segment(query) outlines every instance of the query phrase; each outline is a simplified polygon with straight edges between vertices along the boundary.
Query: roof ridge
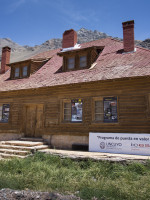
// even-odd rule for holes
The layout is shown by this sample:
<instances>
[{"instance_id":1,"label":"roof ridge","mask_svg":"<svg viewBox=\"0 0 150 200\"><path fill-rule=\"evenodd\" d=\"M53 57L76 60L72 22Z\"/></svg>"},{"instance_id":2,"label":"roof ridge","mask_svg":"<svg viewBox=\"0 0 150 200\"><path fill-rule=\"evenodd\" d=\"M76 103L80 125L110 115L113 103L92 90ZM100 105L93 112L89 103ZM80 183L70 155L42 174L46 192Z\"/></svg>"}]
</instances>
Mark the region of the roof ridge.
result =
<instances>
[{"instance_id":1,"label":"roof ridge","mask_svg":"<svg viewBox=\"0 0 150 200\"><path fill-rule=\"evenodd\" d=\"M135 46L135 47L139 48L143 50L150 51L150 49L145 48L137 45L136 43ZM123 43L123 40L115 39L117 38L109 38L116 41L116 42L120 42Z\"/></svg>"},{"instance_id":2,"label":"roof ridge","mask_svg":"<svg viewBox=\"0 0 150 200\"><path fill-rule=\"evenodd\" d=\"M98 39L94 40L88 42L80 43L80 45L87 44L97 41L109 39L111 39L110 35L109 37L105 38Z\"/></svg>"},{"instance_id":3,"label":"roof ridge","mask_svg":"<svg viewBox=\"0 0 150 200\"><path fill-rule=\"evenodd\" d=\"M144 50L149 51L150 53L150 49L145 48L137 45L135 45L136 47L141 49Z\"/></svg>"},{"instance_id":4,"label":"roof ridge","mask_svg":"<svg viewBox=\"0 0 150 200\"><path fill-rule=\"evenodd\" d=\"M58 48L56 49L49 49L51 50L41 52L34 55L28 58L30 59L28 60L33 59L38 56L45 53L52 52L54 51L55 52L60 50L62 48Z\"/></svg>"},{"instance_id":5,"label":"roof ridge","mask_svg":"<svg viewBox=\"0 0 150 200\"><path fill-rule=\"evenodd\" d=\"M89 45L96 41L102 41L109 40L114 41L119 43L123 43L123 40L120 40L116 38L114 38L110 36L107 36L109 37L98 39L99 40L94 40L87 42L79 44L81 45L81 46L85 44L88 44ZM58 53L61 49L62 48L58 48L56 49L52 49L45 51L42 52L34 55L34 56L29 57L29 59L33 59L37 57L38 56L42 55L42 54L50 52L54 52L54 53L58 51ZM150 50L146 48L138 46L139 45L135 45L136 48L139 48L146 51L150 52Z\"/></svg>"}]
</instances>

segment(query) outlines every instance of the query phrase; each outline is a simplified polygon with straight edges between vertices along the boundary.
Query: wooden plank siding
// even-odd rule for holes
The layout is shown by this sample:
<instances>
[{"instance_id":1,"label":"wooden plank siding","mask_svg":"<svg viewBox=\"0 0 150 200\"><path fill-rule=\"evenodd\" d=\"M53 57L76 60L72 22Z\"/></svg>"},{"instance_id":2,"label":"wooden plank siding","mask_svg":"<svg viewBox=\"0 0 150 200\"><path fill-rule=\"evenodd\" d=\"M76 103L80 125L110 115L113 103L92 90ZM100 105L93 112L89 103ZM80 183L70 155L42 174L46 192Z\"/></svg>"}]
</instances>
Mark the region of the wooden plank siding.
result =
<instances>
[{"instance_id":1,"label":"wooden plank siding","mask_svg":"<svg viewBox=\"0 0 150 200\"><path fill-rule=\"evenodd\" d=\"M43 88L17 91L1 92L0 104L6 103L10 104L10 114L9 123L5 124L0 122L0 127L1 131L12 130L17 130L19 134L23 132L24 116L23 109L25 105L36 105L40 104L43 105L43 127L40 135L61 135L84 136L88 136L89 132L102 132L137 133L150 133L150 110L148 102L148 97L150 93L150 79L145 77L146 78L140 78L113 80L106 81L77 84ZM92 121L93 99L93 98L97 97L118 97L118 123L96 123ZM83 123L66 123L62 121L62 103L63 99L75 99L80 97L83 101Z\"/></svg>"}]
</instances>

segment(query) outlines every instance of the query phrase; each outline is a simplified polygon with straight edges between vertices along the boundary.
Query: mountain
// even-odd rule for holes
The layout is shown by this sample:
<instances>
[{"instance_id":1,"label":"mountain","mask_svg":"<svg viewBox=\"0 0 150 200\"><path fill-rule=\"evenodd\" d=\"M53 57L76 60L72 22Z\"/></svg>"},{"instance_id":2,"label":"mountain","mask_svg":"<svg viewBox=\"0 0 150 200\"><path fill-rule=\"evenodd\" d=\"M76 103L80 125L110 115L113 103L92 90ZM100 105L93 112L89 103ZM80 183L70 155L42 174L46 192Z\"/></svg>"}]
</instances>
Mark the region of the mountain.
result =
<instances>
[{"instance_id":1,"label":"mountain","mask_svg":"<svg viewBox=\"0 0 150 200\"><path fill-rule=\"evenodd\" d=\"M0 52L1 52L2 47L7 46L11 47L12 51L11 56L11 62L14 62L27 59L32 56L38 53L50 50L51 49L61 48L62 44L62 39L58 38L59 39L51 39L46 41L40 45L37 45L33 47L27 46L22 46L12 41L11 39L7 38L0 38ZM78 37L78 44L83 43L99 39L110 37L106 33L100 32L96 30L92 31L93 30L88 30L84 28L81 28L81 29L77 31ZM142 47L150 49L150 39L147 39L143 41L137 40L136 39L135 44ZM117 38L114 39L122 40L123 39ZM1 59L1 53L0 55L0 61Z\"/></svg>"},{"instance_id":2,"label":"mountain","mask_svg":"<svg viewBox=\"0 0 150 200\"><path fill-rule=\"evenodd\" d=\"M143 41L141 41L138 45L145 48L150 49L150 39L146 39Z\"/></svg>"}]
</instances>

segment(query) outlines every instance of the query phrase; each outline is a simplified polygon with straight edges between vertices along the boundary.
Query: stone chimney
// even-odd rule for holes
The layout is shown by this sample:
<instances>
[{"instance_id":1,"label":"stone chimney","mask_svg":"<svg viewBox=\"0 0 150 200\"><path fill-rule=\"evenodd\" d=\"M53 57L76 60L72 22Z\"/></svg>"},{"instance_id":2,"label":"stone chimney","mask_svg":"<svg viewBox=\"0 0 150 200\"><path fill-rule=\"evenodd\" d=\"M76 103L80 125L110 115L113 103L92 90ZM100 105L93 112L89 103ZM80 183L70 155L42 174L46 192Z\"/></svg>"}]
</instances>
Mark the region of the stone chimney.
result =
<instances>
[{"instance_id":1,"label":"stone chimney","mask_svg":"<svg viewBox=\"0 0 150 200\"><path fill-rule=\"evenodd\" d=\"M5 71L9 70L9 66L6 65L10 63L10 58L11 48L7 46L6 46L2 48L2 52L1 65L1 74L7 72Z\"/></svg>"},{"instance_id":2,"label":"stone chimney","mask_svg":"<svg viewBox=\"0 0 150 200\"><path fill-rule=\"evenodd\" d=\"M62 48L67 48L74 47L76 45L77 41L77 33L72 29L68 30L66 30L63 34Z\"/></svg>"},{"instance_id":3,"label":"stone chimney","mask_svg":"<svg viewBox=\"0 0 150 200\"><path fill-rule=\"evenodd\" d=\"M134 20L130 20L132 21L127 21L122 23L123 27L123 40L124 48L124 52L130 52L134 51Z\"/></svg>"}]
</instances>

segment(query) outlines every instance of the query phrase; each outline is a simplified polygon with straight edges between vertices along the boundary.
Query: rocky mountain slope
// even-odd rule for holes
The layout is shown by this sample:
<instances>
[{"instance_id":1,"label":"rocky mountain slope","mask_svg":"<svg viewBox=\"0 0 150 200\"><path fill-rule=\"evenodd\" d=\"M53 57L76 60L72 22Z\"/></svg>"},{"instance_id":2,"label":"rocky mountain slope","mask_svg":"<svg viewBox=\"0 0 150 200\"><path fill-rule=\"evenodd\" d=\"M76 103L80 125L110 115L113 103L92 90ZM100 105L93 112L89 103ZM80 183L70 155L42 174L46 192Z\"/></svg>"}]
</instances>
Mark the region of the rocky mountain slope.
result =
<instances>
[{"instance_id":1,"label":"rocky mountain slope","mask_svg":"<svg viewBox=\"0 0 150 200\"><path fill-rule=\"evenodd\" d=\"M7 46L11 47L12 51L11 56L11 62L15 62L21 60L27 59L33 55L42 52L52 49L61 48L62 39L58 38L59 39L51 39L44 42L43 44L34 46L35 47L26 46L22 46L14 42L10 39L6 38L0 38L0 53L2 48L2 47ZM96 30L94 31L88 30L84 28L81 28L81 29L77 31L78 37L78 44L91 41L103 38L110 37L105 33L103 33ZM146 48L150 49L150 39L147 39L143 41L135 41L135 44L143 47ZM1 59L1 52L0 54L0 61ZM122 40L119 38L115 38L120 40Z\"/></svg>"}]
</instances>

